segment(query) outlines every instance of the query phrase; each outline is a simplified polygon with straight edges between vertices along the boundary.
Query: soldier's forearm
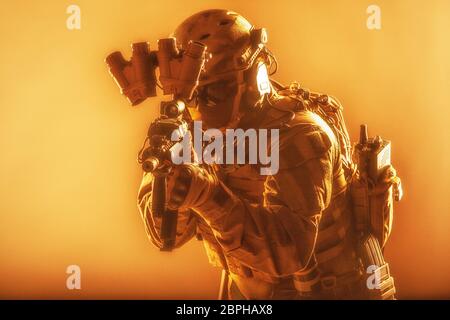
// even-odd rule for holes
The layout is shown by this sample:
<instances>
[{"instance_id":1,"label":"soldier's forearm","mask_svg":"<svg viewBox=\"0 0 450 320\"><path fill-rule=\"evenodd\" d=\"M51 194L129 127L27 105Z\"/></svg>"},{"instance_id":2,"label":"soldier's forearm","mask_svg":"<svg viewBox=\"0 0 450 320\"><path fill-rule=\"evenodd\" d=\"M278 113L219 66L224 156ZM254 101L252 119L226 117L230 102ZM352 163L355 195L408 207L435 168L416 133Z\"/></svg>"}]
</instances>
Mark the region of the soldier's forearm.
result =
<instances>
[{"instance_id":1,"label":"soldier's forearm","mask_svg":"<svg viewBox=\"0 0 450 320\"><path fill-rule=\"evenodd\" d=\"M275 276L281 276L294 273L306 267L313 251L317 230L317 225L314 217L306 218L284 206L272 205L267 206L251 204L233 194L225 185L221 184L210 199L195 209L208 223L213 230L216 238L226 254L238 259L250 267Z\"/></svg>"}]
</instances>

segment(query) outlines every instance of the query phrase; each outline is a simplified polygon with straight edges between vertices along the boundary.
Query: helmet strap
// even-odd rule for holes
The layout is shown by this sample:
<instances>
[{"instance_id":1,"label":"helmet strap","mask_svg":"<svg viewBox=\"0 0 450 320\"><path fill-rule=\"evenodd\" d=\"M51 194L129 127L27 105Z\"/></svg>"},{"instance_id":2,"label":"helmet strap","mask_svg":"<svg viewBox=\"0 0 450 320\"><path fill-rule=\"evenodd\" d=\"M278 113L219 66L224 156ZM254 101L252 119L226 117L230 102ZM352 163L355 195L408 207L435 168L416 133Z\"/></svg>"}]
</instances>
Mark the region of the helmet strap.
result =
<instances>
[{"instance_id":1,"label":"helmet strap","mask_svg":"<svg viewBox=\"0 0 450 320\"><path fill-rule=\"evenodd\" d=\"M230 123L228 124L233 124L238 122L240 117L239 115L240 107L243 95L246 90L246 84L244 75L244 71L238 71L236 76L237 78L237 91L233 101L232 111L230 117Z\"/></svg>"}]
</instances>

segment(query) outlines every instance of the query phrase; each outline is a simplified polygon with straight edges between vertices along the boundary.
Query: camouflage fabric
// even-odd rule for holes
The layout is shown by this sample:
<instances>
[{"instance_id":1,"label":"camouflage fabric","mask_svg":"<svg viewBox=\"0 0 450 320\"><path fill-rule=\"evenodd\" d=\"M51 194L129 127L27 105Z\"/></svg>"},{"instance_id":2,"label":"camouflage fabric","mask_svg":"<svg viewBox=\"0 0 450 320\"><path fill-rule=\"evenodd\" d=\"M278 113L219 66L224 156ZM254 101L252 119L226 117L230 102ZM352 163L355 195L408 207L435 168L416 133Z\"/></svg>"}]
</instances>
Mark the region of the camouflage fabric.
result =
<instances>
[{"instance_id":1,"label":"camouflage fabric","mask_svg":"<svg viewBox=\"0 0 450 320\"><path fill-rule=\"evenodd\" d=\"M343 156L335 134L320 116L306 109L298 101L287 96L274 94L255 120L247 120L246 126L257 128L280 128L280 170L274 176L261 176L256 165L244 165L230 169L225 166L215 168L220 185L212 198L195 210L185 210L179 214L176 246L180 247L195 235L203 240L210 262L228 271L230 275L229 298L272 299L292 299L305 297L332 298L338 293L350 286L360 286L361 275L355 253L349 195L345 173L342 164ZM157 246L161 245L159 238L160 221L151 215L151 175L146 174L143 178L138 197L138 204L150 239ZM350 288L347 297L358 297L359 289Z\"/></svg>"}]
</instances>

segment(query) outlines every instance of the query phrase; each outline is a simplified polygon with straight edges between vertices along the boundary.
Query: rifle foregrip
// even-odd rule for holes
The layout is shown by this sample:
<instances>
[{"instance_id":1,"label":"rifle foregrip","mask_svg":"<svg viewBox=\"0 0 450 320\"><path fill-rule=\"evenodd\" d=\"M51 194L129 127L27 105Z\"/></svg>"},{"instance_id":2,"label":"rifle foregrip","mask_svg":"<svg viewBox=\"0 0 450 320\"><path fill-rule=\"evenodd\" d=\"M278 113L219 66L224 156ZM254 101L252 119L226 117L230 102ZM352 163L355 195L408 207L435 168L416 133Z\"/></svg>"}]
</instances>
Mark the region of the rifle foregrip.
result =
<instances>
[{"instance_id":1,"label":"rifle foregrip","mask_svg":"<svg viewBox=\"0 0 450 320\"><path fill-rule=\"evenodd\" d=\"M176 210L171 210L166 207L166 190L167 180L166 182L167 175L163 174L156 174L155 179L153 183L152 202L152 212L155 216L161 218L161 229L160 236L162 243L161 251L171 251L175 245L177 225L178 213Z\"/></svg>"},{"instance_id":2,"label":"rifle foregrip","mask_svg":"<svg viewBox=\"0 0 450 320\"><path fill-rule=\"evenodd\" d=\"M161 232L161 238L162 244L161 251L170 251L174 248L176 239L177 224L178 216L178 212L175 210L166 209L162 217Z\"/></svg>"},{"instance_id":3,"label":"rifle foregrip","mask_svg":"<svg viewBox=\"0 0 450 320\"><path fill-rule=\"evenodd\" d=\"M156 175L153 183L152 198L152 213L157 217L161 217L163 216L165 211L166 195L166 176L160 175Z\"/></svg>"}]
</instances>

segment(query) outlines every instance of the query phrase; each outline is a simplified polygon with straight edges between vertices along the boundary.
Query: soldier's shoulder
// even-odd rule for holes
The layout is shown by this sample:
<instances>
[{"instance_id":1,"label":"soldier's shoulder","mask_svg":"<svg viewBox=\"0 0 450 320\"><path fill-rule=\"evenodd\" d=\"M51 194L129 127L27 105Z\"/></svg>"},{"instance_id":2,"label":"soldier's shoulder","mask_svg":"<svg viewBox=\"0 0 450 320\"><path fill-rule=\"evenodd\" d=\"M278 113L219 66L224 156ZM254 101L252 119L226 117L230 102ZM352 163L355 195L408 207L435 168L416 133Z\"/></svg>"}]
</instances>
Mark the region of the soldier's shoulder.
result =
<instances>
[{"instance_id":1,"label":"soldier's shoulder","mask_svg":"<svg viewBox=\"0 0 450 320\"><path fill-rule=\"evenodd\" d=\"M271 127L275 128L279 128L279 139L280 161L281 167L290 167L298 165L311 159L320 157L331 149L339 148L335 135L326 122L316 113L312 111L309 107L305 107L305 101L288 95L279 94L276 100L272 102L272 107L268 114L267 120L271 123ZM338 102L329 96L330 103Z\"/></svg>"},{"instance_id":2,"label":"soldier's shoulder","mask_svg":"<svg viewBox=\"0 0 450 320\"><path fill-rule=\"evenodd\" d=\"M277 94L277 96L271 100L262 123L262 127L269 128L278 128L280 131L280 136L282 136L286 139L308 137L316 133L324 136L324 143L328 145L333 143L336 138L332 130L326 122L314 109L311 105L306 106L307 103L303 100L287 95ZM338 102L334 98L330 97L328 103L334 107L335 106L334 102L336 101L336 107L338 107Z\"/></svg>"},{"instance_id":3,"label":"soldier's shoulder","mask_svg":"<svg viewBox=\"0 0 450 320\"><path fill-rule=\"evenodd\" d=\"M316 91L312 91L306 88L301 87L298 83L294 82L289 86L276 91L276 96L278 96L281 104L286 104L286 100L293 100L298 102L294 109L306 109L313 110L319 108L330 110L342 109L343 107L339 100L335 96L325 93ZM293 106L293 103L288 103L287 105Z\"/></svg>"},{"instance_id":4,"label":"soldier's shoulder","mask_svg":"<svg viewBox=\"0 0 450 320\"><path fill-rule=\"evenodd\" d=\"M337 148L337 143L334 134L327 124L316 114L310 111L302 111L296 113L294 118L284 127L279 129L279 143L280 161L285 163L286 167L289 167L300 164L314 158L322 157L326 153Z\"/></svg>"},{"instance_id":5,"label":"soldier's shoulder","mask_svg":"<svg viewBox=\"0 0 450 320\"><path fill-rule=\"evenodd\" d=\"M270 97L268 105L272 107L266 114L266 122L272 122L277 119L281 120L287 113L298 112L308 110L316 113L320 113L319 110L327 112L332 112L343 109L342 105L336 97L328 94L309 90L300 86L297 82L293 82L290 86L275 88L273 95Z\"/></svg>"}]
</instances>

